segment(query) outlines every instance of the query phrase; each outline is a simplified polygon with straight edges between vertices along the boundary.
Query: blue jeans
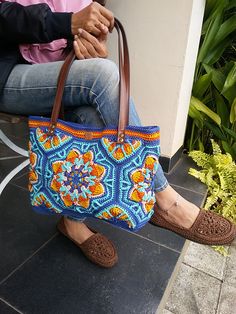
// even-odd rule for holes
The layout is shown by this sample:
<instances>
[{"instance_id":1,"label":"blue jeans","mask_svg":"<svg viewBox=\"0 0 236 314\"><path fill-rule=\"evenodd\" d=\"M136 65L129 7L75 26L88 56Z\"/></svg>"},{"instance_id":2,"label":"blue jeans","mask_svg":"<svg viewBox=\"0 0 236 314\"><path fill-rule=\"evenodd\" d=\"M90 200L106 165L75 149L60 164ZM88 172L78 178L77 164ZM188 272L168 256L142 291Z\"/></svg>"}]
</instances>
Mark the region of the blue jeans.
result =
<instances>
[{"instance_id":1,"label":"blue jeans","mask_svg":"<svg viewBox=\"0 0 236 314\"><path fill-rule=\"evenodd\" d=\"M118 125L119 107L119 75L117 67L112 61L106 59L96 58L87 60L77 60L73 63L68 76L63 97L63 103L66 110L68 119L74 122L96 126L113 125ZM0 97L0 111L17 114L30 115L50 115L52 108L53 101L55 97L58 74L61 68L62 62L52 62L50 63L29 65L25 64L16 65L10 75L3 91ZM163 190L169 185L160 165L155 178L155 193ZM130 100L130 108L129 125L141 125L141 123L132 100Z\"/></svg>"}]
</instances>

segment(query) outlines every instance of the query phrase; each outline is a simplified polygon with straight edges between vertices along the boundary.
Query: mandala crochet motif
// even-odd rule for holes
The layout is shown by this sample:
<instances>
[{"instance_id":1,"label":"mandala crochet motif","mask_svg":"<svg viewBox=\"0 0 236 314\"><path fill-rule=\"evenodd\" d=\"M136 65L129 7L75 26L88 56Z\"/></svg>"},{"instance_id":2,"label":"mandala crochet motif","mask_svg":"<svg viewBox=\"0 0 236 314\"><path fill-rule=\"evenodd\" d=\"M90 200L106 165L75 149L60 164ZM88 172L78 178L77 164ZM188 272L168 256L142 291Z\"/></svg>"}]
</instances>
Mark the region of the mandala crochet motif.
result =
<instances>
[{"instance_id":1,"label":"mandala crochet motif","mask_svg":"<svg viewBox=\"0 0 236 314\"><path fill-rule=\"evenodd\" d=\"M94 163L93 158L93 152L89 150L86 154L81 154L78 150L74 149L70 151L65 160L61 161L56 161L52 163L53 174L53 179L51 183L51 187L54 191L59 193L61 198L66 206L76 205L85 208L89 207L91 198L101 197L104 193L105 189L102 183L100 182L104 176L106 171L104 166Z\"/></svg>"}]
</instances>

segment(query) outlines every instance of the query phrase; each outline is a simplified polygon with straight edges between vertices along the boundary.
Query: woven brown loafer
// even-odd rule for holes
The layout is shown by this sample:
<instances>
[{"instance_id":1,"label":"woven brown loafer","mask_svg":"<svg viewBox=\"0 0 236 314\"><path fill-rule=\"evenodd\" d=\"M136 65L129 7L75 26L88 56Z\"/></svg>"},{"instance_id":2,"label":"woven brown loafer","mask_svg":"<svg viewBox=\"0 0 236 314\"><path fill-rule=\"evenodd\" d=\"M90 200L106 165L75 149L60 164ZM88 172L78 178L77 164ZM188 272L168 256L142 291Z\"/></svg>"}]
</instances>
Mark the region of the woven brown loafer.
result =
<instances>
[{"instance_id":1,"label":"woven brown loafer","mask_svg":"<svg viewBox=\"0 0 236 314\"><path fill-rule=\"evenodd\" d=\"M69 236L64 222L64 218L62 217L59 221L57 225L57 229L65 236L72 241L75 245L79 247L87 258L92 262L102 267L109 268L113 267L117 262L118 260L118 256L115 248L112 242L103 235L91 229L92 231L96 233L90 237L85 241L81 244L80 244Z\"/></svg>"},{"instance_id":2,"label":"woven brown loafer","mask_svg":"<svg viewBox=\"0 0 236 314\"><path fill-rule=\"evenodd\" d=\"M165 229L172 231L181 236L192 241L202 244L211 245L220 245L229 244L233 241L236 236L236 229L235 225L225 218L213 212L201 209L193 225L189 228L185 228L177 225L166 220L164 211L158 209L155 204L154 210L155 209L154 213L150 220L150 223Z\"/></svg>"}]
</instances>

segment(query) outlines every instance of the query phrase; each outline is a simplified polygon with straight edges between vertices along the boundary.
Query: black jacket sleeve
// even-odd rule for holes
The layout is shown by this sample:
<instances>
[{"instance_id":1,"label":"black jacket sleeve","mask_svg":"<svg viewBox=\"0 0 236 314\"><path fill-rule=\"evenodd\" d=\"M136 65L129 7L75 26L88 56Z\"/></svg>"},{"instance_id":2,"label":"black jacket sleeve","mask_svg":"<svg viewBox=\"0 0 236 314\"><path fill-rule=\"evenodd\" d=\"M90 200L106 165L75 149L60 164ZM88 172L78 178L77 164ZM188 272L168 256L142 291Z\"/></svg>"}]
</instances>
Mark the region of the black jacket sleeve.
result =
<instances>
[{"instance_id":1,"label":"black jacket sleeve","mask_svg":"<svg viewBox=\"0 0 236 314\"><path fill-rule=\"evenodd\" d=\"M17 3L4 2L0 1L0 41L1 45L4 43L12 44L27 43L45 43L62 38L68 39L72 38L71 29L71 13L53 13L47 4L38 4L26 6L23 6Z\"/></svg>"}]
</instances>

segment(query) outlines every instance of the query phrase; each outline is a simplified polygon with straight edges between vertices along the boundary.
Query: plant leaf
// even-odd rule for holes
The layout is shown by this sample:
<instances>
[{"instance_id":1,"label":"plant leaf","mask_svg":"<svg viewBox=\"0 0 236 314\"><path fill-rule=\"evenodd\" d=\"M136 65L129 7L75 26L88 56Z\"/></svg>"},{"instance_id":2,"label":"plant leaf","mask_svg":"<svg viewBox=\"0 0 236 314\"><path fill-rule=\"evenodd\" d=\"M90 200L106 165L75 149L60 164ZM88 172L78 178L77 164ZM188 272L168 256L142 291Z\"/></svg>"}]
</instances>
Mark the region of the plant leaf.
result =
<instances>
[{"instance_id":1,"label":"plant leaf","mask_svg":"<svg viewBox=\"0 0 236 314\"><path fill-rule=\"evenodd\" d=\"M207 93L201 101L206 104L212 101L212 97L211 93Z\"/></svg>"},{"instance_id":2,"label":"plant leaf","mask_svg":"<svg viewBox=\"0 0 236 314\"><path fill-rule=\"evenodd\" d=\"M229 10L235 7L236 7L236 0L230 0L230 2L227 7L227 10Z\"/></svg>"},{"instance_id":3,"label":"plant leaf","mask_svg":"<svg viewBox=\"0 0 236 314\"><path fill-rule=\"evenodd\" d=\"M200 112L190 103L189 111L188 113L190 117L194 120L194 122L199 129L202 129L203 127L203 117L201 113L202 112Z\"/></svg>"},{"instance_id":4,"label":"plant leaf","mask_svg":"<svg viewBox=\"0 0 236 314\"><path fill-rule=\"evenodd\" d=\"M211 20L208 27L202 44L199 51L197 60L197 64L204 62L205 57L206 57L211 46L213 45L214 41L216 35L219 30L222 20L222 11L219 10L219 11L218 15L217 13L215 19L211 19Z\"/></svg>"},{"instance_id":5,"label":"plant leaf","mask_svg":"<svg viewBox=\"0 0 236 314\"><path fill-rule=\"evenodd\" d=\"M218 115L210 109L203 103L198 99L192 96L191 99L190 103L198 110L204 113L205 114L217 124L220 126L221 124L221 119L219 115Z\"/></svg>"},{"instance_id":6,"label":"plant leaf","mask_svg":"<svg viewBox=\"0 0 236 314\"><path fill-rule=\"evenodd\" d=\"M233 87L236 83L236 63L235 61L234 65L228 75L226 79L223 87L222 94L224 94L229 88Z\"/></svg>"},{"instance_id":7,"label":"plant leaf","mask_svg":"<svg viewBox=\"0 0 236 314\"><path fill-rule=\"evenodd\" d=\"M202 152L204 152L204 146L201 140L199 139L201 138L198 138L198 142L199 150Z\"/></svg>"},{"instance_id":8,"label":"plant leaf","mask_svg":"<svg viewBox=\"0 0 236 314\"><path fill-rule=\"evenodd\" d=\"M236 132L234 132L234 131L223 126L222 126L225 131L233 138L234 138L235 142L236 140Z\"/></svg>"},{"instance_id":9,"label":"plant leaf","mask_svg":"<svg viewBox=\"0 0 236 314\"><path fill-rule=\"evenodd\" d=\"M221 42L228 36L233 32L236 30L236 15L234 15L229 18L222 24L221 25L218 32L215 37L214 44L214 46L216 46Z\"/></svg>"},{"instance_id":10,"label":"plant leaf","mask_svg":"<svg viewBox=\"0 0 236 314\"><path fill-rule=\"evenodd\" d=\"M235 98L231 106L230 117L230 123L234 124L232 123L236 122L236 98Z\"/></svg>"},{"instance_id":11,"label":"plant leaf","mask_svg":"<svg viewBox=\"0 0 236 314\"><path fill-rule=\"evenodd\" d=\"M227 141L227 137L225 135L221 130L219 127L214 124L213 124L208 121L203 122L205 123L205 124L212 132L218 139L225 141Z\"/></svg>"},{"instance_id":12,"label":"plant leaf","mask_svg":"<svg viewBox=\"0 0 236 314\"><path fill-rule=\"evenodd\" d=\"M194 83L192 92L194 96L201 99L204 94L209 87L211 83L212 77L212 72L202 75L195 83Z\"/></svg>"},{"instance_id":13,"label":"plant leaf","mask_svg":"<svg viewBox=\"0 0 236 314\"><path fill-rule=\"evenodd\" d=\"M227 62L224 66L224 67L221 68L222 73L226 76L227 76L234 65L234 62L232 61Z\"/></svg>"},{"instance_id":14,"label":"plant leaf","mask_svg":"<svg viewBox=\"0 0 236 314\"><path fill-rule=\"evenodd\" d=\"M225 141L220 142L222 143L222 146L225 151L225 152L229 153L233 158L234 154L234 153L231 146Z\"/></svg>"},{"instance_id":15,"label":"plant leaf","mask_svg":"<svg viewBox=\"0 0 236 314\"><path fill-rule=\"evenodd\" d=\"M214 96L216 105L217 113L220 116L222 124L226 126L229 126L229 111L224 99L215 88L213 94Z\"/></svg>"},{"instance_id":16,"label":"plant leaf","mask_svg":"<svg viewBox=\"0 0 236 314\"><path fill-rule=\"evenodd\" d=\"M230 103L232 103L234 100L236 96L236 86L233 86L229 88L223 95L228 101Z\"/></svg>"},{"instance_id":17,"label":"plant leaf","mask_svg":"<svg viewBox=\"0 0 236 314\"><path fill-rule=\"evenodd\" d=\"M223 0L209 0L205 2L207 3L206 4L204 17L204 21L202 29L202 34L206 34L207 31L209 27L210 22L220 13L220 15L225 8L225 7L229 6L229 1L227 0L221 1Z\"/></svg>"},{"instance_id":18,"label":"plant leaf","mask_svg":"<svg viewBox=\"0 0 236 314\"><path fill-rule=\"evenodd\" d=\"M220 154L223 152L221 150L219 144L212 139L211 138L211 142L213 153L213 155Z\"/></svg>"},{"instance_id":19,"label":"plant leaf","mask_svg":"<svg viewBox=\"0 0 236 314\"><path fill-rule=\"evenodd\" d=\"M209 49L208 54L205 59L204 62L209 65L211 65L217 62L222 56L222 55L228 46L229 47L233 40L232 38L226 38L216 46L215 47L211 47L211 49Z\"/></svg>"},{"instance_id":20,"label":"plant leaf","mask_svg":"<svg viewBox=\"0 0 236 314\"><path fill-rule=\"evenodd\" d=\"M212 81L213 83L220 93L221 93L223 87L226 79L226 76L219 70L217 70L210 66L206 64L203 64L203 66L205 69L207 73L212 73Z\"/></svg>"}]
</instances>

